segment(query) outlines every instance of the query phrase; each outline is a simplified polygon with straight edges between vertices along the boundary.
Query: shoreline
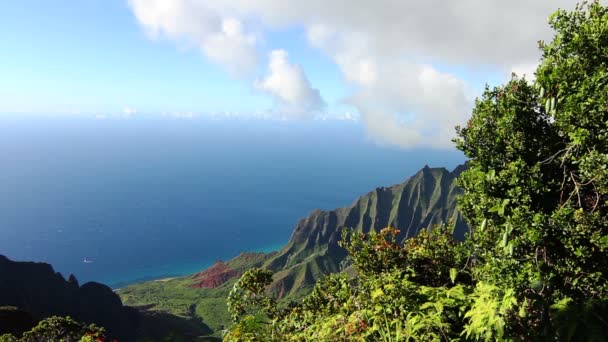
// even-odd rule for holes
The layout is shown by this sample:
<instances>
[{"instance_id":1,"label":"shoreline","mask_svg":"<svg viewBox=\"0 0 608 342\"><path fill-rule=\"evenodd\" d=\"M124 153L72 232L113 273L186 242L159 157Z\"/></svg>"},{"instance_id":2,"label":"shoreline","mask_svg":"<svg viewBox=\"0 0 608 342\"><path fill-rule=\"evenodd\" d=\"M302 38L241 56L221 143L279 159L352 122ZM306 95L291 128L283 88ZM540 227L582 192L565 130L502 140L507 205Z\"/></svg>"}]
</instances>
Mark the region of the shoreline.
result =
<instances>
[{"instance_id":1,"label":"shoreline","mask_svg":"<svg viewBox=\"0 0 608 342\"><path fill-rule=\"evenodd\" d=\"M162 275L145 277L146 276L131 280L115 282L102 282L111 288L115 292L131 285L149 282L164 282L179 278L186 277L204 270L212 266L217 260L214 261L200 264L196 266L189 265L183 268L181 272L166 273ZM249 252L256 253L271 253L276 252L283 248L288 242L288 241L282 244L278 244L254 249L247 251L243 251L224 260L226 261L236 257L240 254Z\"/></svg>"},{"instance_id":2,"label":"shoreline","mask_svg":"<svg viewBox=\"0 0 608 342\"><path fill-rule=\"evenodd\" d=\"M165 282L175 279L182 278L180 277L168 277L166 278L162 278L153 280L153 281L158 282Z\"/></svg>"}]
</instances>

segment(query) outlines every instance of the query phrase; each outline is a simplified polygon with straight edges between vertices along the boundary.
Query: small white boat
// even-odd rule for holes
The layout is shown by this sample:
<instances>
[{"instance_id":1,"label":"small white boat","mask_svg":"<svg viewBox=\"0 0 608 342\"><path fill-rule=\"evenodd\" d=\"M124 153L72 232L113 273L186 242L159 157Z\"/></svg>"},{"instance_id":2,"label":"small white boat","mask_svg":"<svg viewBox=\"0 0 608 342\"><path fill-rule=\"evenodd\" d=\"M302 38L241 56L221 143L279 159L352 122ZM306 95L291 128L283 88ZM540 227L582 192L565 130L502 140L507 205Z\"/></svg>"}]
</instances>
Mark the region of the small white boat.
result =
<instances>
[{"instance_id":1,"label":"small white boat","mask_svg":"<svg viewBox=\"0 0 608 342\"><path fill-rule=\"evenodd\" d=\"M87 260L86 256L83 261L83 263L93 263L93 261L91 260Z\"/></svg>"}]
</instances>

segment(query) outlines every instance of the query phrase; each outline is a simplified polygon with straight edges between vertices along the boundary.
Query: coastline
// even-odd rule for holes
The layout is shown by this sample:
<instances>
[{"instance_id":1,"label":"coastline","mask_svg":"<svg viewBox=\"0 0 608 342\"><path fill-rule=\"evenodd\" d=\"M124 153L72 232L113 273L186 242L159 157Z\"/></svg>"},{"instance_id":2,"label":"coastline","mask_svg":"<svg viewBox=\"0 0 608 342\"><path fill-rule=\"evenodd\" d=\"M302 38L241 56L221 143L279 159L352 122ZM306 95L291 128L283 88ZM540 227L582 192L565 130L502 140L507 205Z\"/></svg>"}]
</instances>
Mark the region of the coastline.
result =
<instances>
[{"instance_id":1,"label":"coastline","mask_svg":"<svg viewBox=\"0 0 608 342\"><path fill-rule=\"evenodd\" d=\"M213 265L217 260L196 264L183 264L177 267L174 267L172 272L156 275L137 277L133 279L129 279L118 281L102 282L111 288L115 292L116 292L125 287L135 284L154 281L159 282L164 282L179 278L190 276L206 269ZM270 253L278 251L285 246L287 242L284 243L266 246L265 247L249 249L250 250L244 249L241 253L247 252ZM225 259L224 261L229 260L237 256L237 254Z\"/></svg>"}]
</instances>

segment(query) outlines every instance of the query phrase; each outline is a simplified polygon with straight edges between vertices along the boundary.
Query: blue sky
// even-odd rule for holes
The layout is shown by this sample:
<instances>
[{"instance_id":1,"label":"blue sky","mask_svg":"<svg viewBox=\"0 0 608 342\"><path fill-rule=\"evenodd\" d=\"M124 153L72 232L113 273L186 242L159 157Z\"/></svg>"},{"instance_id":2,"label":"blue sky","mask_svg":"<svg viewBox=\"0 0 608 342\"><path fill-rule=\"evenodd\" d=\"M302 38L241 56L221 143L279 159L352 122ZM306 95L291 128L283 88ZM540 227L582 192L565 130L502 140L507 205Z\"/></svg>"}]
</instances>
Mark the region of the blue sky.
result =
<instances>
[{"instance_id":1,"label":"blue sky","mask_svg":"<svg viewBox=\"0 0 608 342\"><path fill-rule=\"evenodd\" d=\"M287 119L339 118L360 120L370 135L379 141L408 148L421 146L442 147L450 137L443 137L454 125L466 119L474 97L479 94L485 83L499 84L514 70L531 74L539 60L535 40L550 37L545 18L559 3L568 5L575 2L563 0L548 5L542 0L504 2L493 0L480 3L470 0L438 6L438 0L421 3L407 0L397 4L388 0L358 2L356 7L347 1L339 0L327 4L323 1L201 0L64 0L47 1L22 0L4 2L0 11L0 113L24 115L31 113L75 113L96 116L131 114L193 113L198 114L236 113L240 117L259 117ZM527 4L527 15L522 18L518 5ZM517 26L510 24L517 17Z\"/></svg>"},{"instance_id":2,"label":"blue sky","mask_svg":"<svg viewBox=\"0 0 608 342\"><path fill-rule=\"evenodd\" d=\"M67 110L101 112L121 111L125 107L132 107L142 111L194 111L247 110L262 108L269 105L269 100L253 94L246 85L237 82L205 60L197 51L176 49L171 42L153 42L147 39L130 12L125 2L116 0L96 1L25 1L6 2L9 8L0 12L0 19L9 30L0 30L0 40L4 46L0 61L5 71L0 79L0 101L5 106L4 111L17 110L46 112Z\"/></svg>"},{"instance_id":3,"label":"blue sky","mask_svg":"<svg viewBox=\"0 0 608 342\"><path fill-rule=\"evenodd\" d=\"M139 112L163 112L182 111L205 112L252 112L265 110L273 106L271 98L252 89L207 60L195 49L183 49L169 41L148 39L134 17L125 1L117 0L38 1L34 0L8 1L0 12L4 29L0 30L2 76L0 80L0 111L6 113L15 112L51 112L72 111L101 113L110 112L121 112L125 107L134 108ZM321 88L328 103L338 104L346 95L347 91L337 66L320 52L310 48L301 29L296 28L283 32L275 32L268 36L266 45L279 46L290 51L295 61L304 68L310 81Z\"/></svg>"}]
</instances>

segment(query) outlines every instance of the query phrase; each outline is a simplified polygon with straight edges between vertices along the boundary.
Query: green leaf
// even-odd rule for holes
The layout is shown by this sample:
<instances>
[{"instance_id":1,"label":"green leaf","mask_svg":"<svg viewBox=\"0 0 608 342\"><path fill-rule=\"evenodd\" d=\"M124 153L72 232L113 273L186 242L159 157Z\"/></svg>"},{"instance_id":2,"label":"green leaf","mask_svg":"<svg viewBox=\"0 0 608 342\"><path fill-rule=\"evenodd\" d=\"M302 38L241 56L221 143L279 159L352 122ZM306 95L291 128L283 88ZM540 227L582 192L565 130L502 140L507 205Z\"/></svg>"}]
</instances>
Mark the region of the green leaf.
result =
<instances>
[{"instance_id":1,"label":"green leaf","mask_svg":"<svg viewBox=\"0 0 608 342\"><path fill-rule=\"evenodd\" d=\"M519 317L524 318L526 315L527 311L525 305L521 305L519 309L518 314Z\"/></svg>"},{"instance_id":2,"label":"green leaf","mask_svg":"<svg viewBox=\"0 0 608 342\"><path fill-rule=\"evenodd\" d=\"M487 225L487 219L484 219L481 224L479 228L479 231L484 231Z\"/></svg>"},{"instance_id":3,"label":"green leaf","mask_svg":"<svg viewBox=\"0 0 608 342\"><path fill-rule=\"evenodd\" d=\"M512 228L511 224L507 222L506 224L505 222L505 228L504 232L502 236L502 240L499 246L503 248L509 247L508 246L508 244L509 236L512 230Z\"/></svg>"},{"instance_id":4,"label":"green leaf","mask_svg":"<svg viewBox=\"0 0 608 342\"><path fill-rule=\"evenodd\" d=\"M455 282L458 272L455 268L451 268L450 271L450 278L452 282L452 283L456 283Z\"/></svg>"},{"instance_id":5,"label":"green leaf","mask_svg":"<svg viewBox=\"0 0 608 342\"><path fill-rule=\"evenodd\" d=\"M384 293L382 289L378 288L379 289L374 290L371 294L372 299L375 299L384 295Z\"/></svg>"},{"instance_id":6,"label":"green leaf","mask_svg":"<svg viewBox=\"0 0 608 342\"><path fill-rule=\"evenodd\" d=\"M542 289L543 285L543 284L542 280L538 279L534 279L531 284L531 288L535 290L536 291L540 291Z\"/></svg>"},{"instance_id":7,"label":"green leaf","mask_svg":"<svg viewBox=\"0 0 608 342\"><path fill-rule=\"evenodd\" d=\"M508 233L505 231L502 236L502 238L501 242L499 246L504 248L505 247L507 246L508 240Z\"/></svg>"},{"instance_id":8,"label":"green leaf","mask_svg":"<svg viewBox=\"0 0 608 342\"><path fill-rule=\"evenodd\" d=\"M573 301L572 298L566 297L561 299L549 307L552 309L559 311L565 311L568 307L571 301L572 302Z\"/></svg>"},{"instance_id":9,"label":"green leaf","mask_svg":"<svg viewBox=\"0 0 608 342\"><path fill-rule=\"evenodd\" d=\"M501 207L501 204L500 203L496 203L495 205L491 207L488 211L491 212L496 212L500 211Z\"/></svg>"},{"instance_id":10,"label":"green leaf","mask_svg":"<svg viewBox=\"0 0 608 342\"><path fill-rule=\"evenodd\" d=\"M487 180L491 181L492 180L495 178L495 171L496 170L492 169L487 172Z\"/></svg>"}]
</instances>

